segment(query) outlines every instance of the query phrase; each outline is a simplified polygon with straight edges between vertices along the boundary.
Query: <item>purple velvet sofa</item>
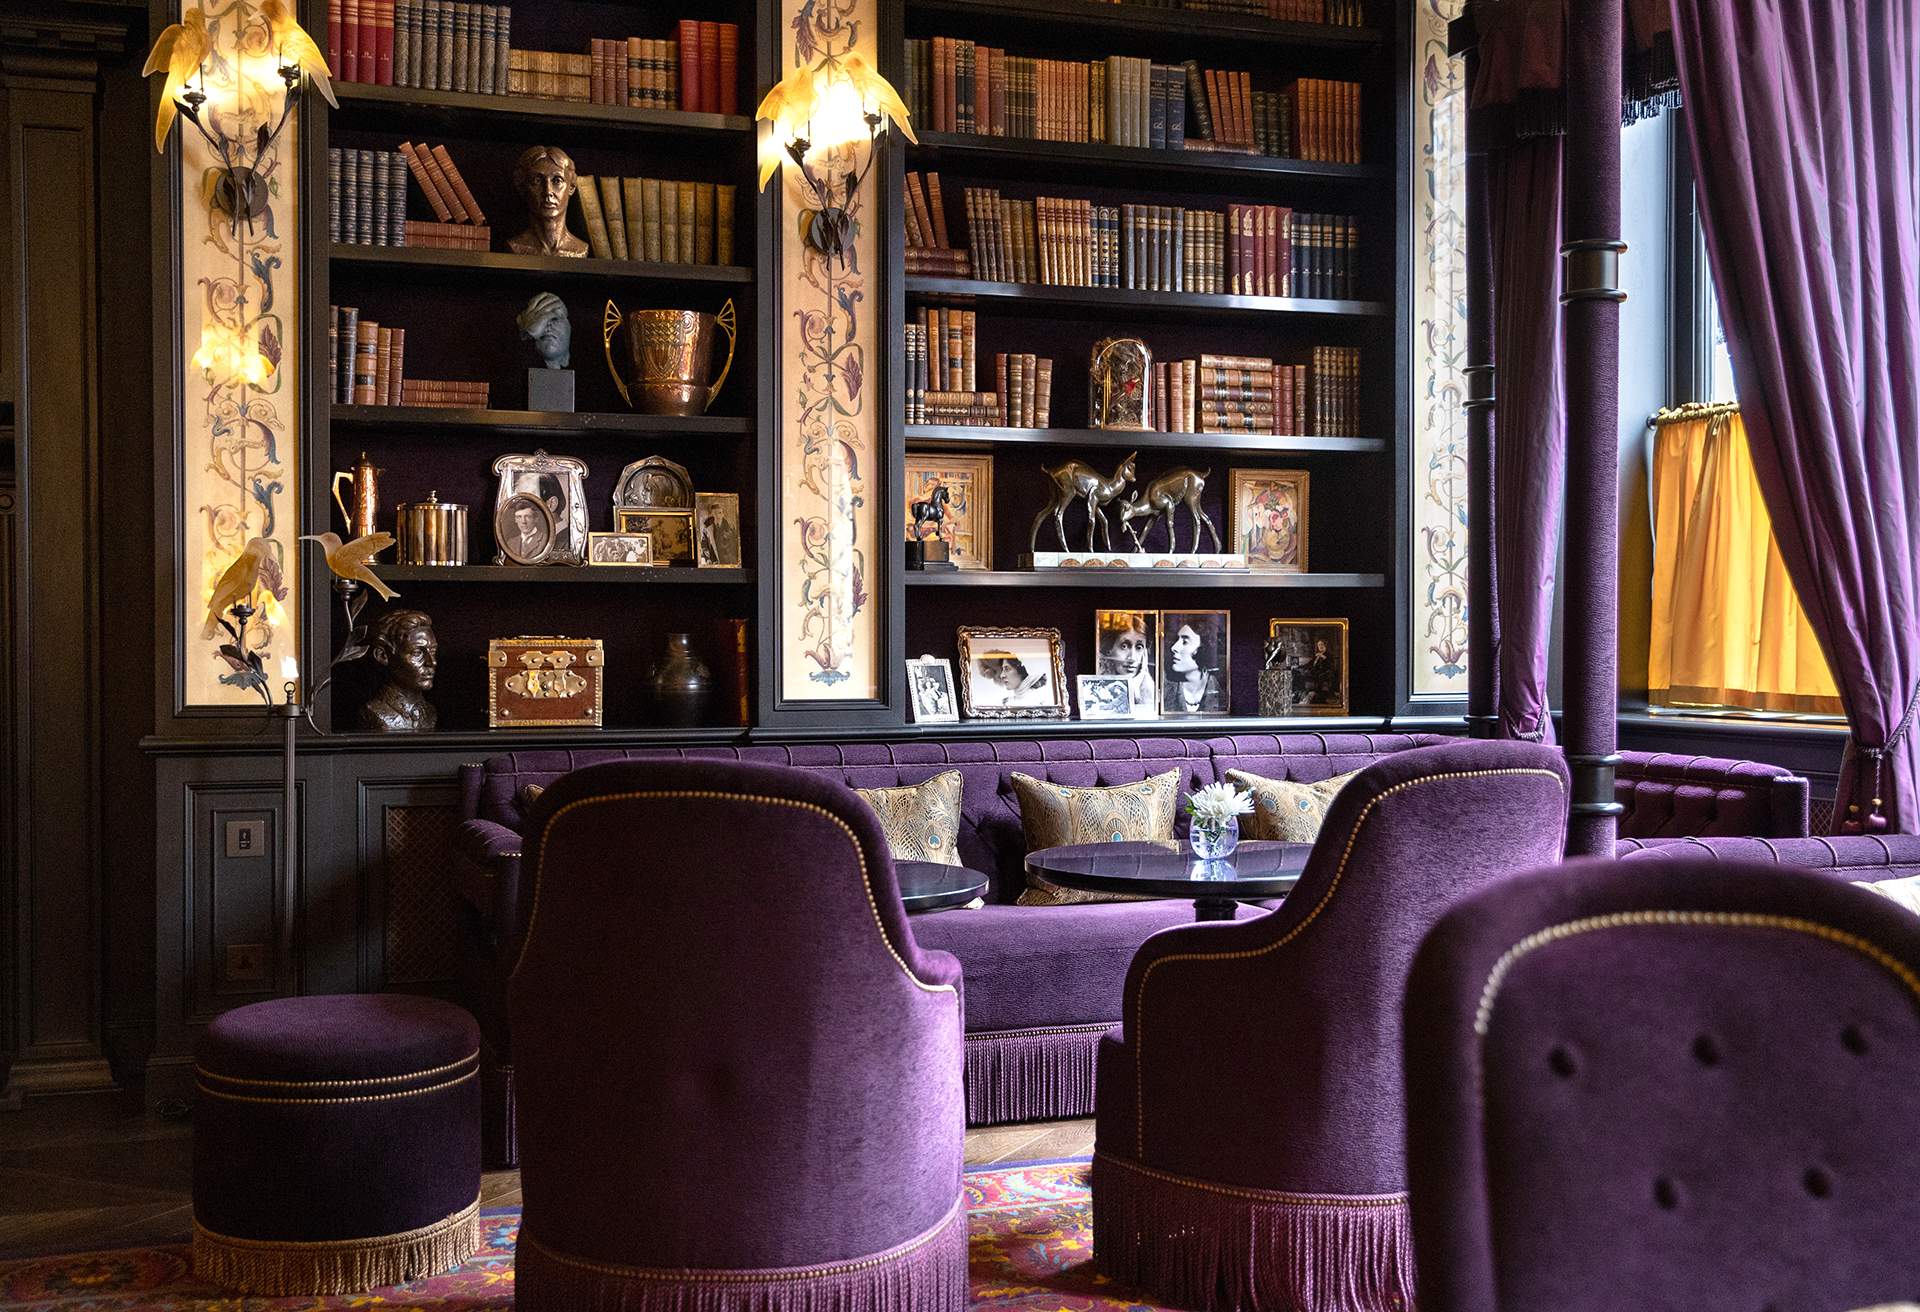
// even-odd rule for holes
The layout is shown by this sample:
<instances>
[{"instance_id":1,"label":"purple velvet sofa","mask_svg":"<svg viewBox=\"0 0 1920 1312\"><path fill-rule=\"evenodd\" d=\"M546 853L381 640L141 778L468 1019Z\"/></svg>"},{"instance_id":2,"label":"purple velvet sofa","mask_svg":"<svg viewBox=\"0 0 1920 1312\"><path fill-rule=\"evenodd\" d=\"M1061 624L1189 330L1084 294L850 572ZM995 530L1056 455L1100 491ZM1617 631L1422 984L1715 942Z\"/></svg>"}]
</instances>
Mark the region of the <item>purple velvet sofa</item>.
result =
<instances>
[{"instance_id":1,"label":"purple velvet sofa","mask_svg":"<svg viewBox=\"0 0 1920 1312\"><path fill-rule=\"evenodd\" d=\"M912 930L922 946L954 953L965 971L967 1118L974 1125L1091 1114L1098 1038L1119 1022L1121 985L1134 952L1152 933L1193 919L1187 903L1149 902L1034 908L1013 905L1024 884L1024 842L1010 776L1015 771L1074 785L1128 783L1170 769L1180 770L1182 791L1217 780L1234 767L1273 777L1312 781L1353 771L1395 752L1457 740L1439 735L1298 733L1210 738L1106 738L1035 741L941 741L674 749L518 751L460 770L465 820L457 832L453 871L464 900L463 1000L479 1018L485 1038L490 1158L512 1160L512 1052L500 959L522 924L521 837L530 785L547 786L574 768L609 760L635 758L717 759L789 765L860 787L917 783L948 768L961 771L965 785L958 847L963 863L992 875L988 906L915 918ZM1710 835L1805 835L1807 782L1782 770L1733 762L1624 753L1617 793L1628 810L1623 832L1674 839L1688 833Z\"/></svg>"}]
</instances>

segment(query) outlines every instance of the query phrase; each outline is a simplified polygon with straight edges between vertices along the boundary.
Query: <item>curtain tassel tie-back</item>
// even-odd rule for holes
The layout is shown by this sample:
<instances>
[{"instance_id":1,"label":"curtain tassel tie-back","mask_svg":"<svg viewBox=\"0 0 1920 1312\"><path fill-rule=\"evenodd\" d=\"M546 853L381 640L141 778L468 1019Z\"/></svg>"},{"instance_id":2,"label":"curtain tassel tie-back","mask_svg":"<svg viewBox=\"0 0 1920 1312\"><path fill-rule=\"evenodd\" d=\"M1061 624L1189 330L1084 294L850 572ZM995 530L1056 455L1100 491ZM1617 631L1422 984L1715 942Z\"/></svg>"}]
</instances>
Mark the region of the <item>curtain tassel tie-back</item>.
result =
<instances>
[{"instance_id":1,"label":"curtain tassel tie-back","mask_svg":"<svg viewBox=\"0 0 1920 1312\"><path fill-rule=\"evenodd\" d=\"M1851 801L1848 806L1848 817L1841 828L1844 834L1881 833L1888 830L1889 823L1883 811L1882 780L1882 766L1886 757L1897 748L1911 727L1920 703L1920 684L1916 684L1901 719L1884 744L1877 746L1864 746L1855 739L1855 748L1870 770L1868 787L1869 809L1863 818L1858 800ZM1853 795L1859 796L1860 788L1857 778Z\"/></svg>"}]
</instances>

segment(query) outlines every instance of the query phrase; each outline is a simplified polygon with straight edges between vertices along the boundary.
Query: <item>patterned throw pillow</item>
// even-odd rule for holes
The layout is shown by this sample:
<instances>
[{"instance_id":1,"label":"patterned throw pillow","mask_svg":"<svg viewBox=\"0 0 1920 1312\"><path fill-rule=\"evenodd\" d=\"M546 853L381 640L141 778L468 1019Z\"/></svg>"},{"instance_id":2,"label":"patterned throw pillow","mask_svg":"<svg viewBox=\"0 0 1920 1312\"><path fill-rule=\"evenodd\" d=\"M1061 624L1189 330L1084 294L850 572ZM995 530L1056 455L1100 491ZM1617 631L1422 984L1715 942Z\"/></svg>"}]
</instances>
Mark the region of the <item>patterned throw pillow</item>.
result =
<instances>
[{"instance_id":1,"label":"patterned throw pillow","mask_svg":"<svg viewBox=\"0 0 1920 1312\"><path fill-rule=\"evenodd\" d=\"M1057 846L1120 841L1173 841L1180 772L1171 770L1136 783L1109 787L1074 787L1048 782L1015 771L1010 778L1019 802L1027 851ZM1141 899L1129 896L1064 889L1029 876L1029 887L1017 898L1020 906L1046 906Z\"/></svg>"},{"instance_id":2,"label":"patterned throw pillow","mask_svg":"<svg viewBox=\"0 0 1920 1312\"><path fill-rule=\"evenodd\" d=\"M1227 781L1252 791L1255 809L1241 836L1249 839L1306 842L1315 841L1335 796L1359 771L1311 783L1271 779L1245 771L1229 769L1226 773Z\"/></svg>"},{"instance_id":3,"label":"patterned throw pillow","mask_svg":"<svg viewBox=\"0 0 1920 1312\"><path fill-rule=\"evenodd\" d=\"M530 783L522 787L519 792L519 807L524 812L530 810L544 792L546 786Z\"/></svg>"},{"instance_id":4,"label":"patterned throw pillow","mask_svg":"<svg viewBox=\"0 0 1920 1312\"><path fill-rule=\"evenodd\" d=\"M1869 881L1853 881L1855 885L1872 891L1916 914L1920 914L1920 876L1875 882Z\"/></svg>"},{"instance_id":5,"label":"patterned throw pillow","mask_svg":"<svg viewBox=\"0 0 1920 1312\"><path fill-rule=\"evenodd\" d=\"M961 816L963 775L956 769L933 776L919 785L855 789L878 816L891 853L895 861L922 861L958 866L962 864L957 849L957 836Z\"/></svg>"}]
</instances>

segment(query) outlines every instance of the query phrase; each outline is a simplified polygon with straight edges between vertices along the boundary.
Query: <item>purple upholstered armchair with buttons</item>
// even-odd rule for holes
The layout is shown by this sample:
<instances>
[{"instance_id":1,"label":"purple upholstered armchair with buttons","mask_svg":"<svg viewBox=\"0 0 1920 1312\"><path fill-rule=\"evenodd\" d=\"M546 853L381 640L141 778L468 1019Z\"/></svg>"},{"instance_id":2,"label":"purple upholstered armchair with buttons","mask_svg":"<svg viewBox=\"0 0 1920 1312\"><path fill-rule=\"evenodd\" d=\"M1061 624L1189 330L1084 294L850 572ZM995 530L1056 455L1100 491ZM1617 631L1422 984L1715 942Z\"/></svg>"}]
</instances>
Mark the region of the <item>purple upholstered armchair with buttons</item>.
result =
<instances>
[{"instance_id":1,"label":"purple upholstered armchair with buttons","mask_svg":"<svg viewBox=\"0 0 1920 1312\"><path fill-rule=\"evenodd\" d=\"M546 790L526 820L527 922L507 998L515 1041L524 1219L516 1252L516 1296L521 1309L656 1309L907 1308L958 1312L966 1306L966 1216L961 1192L964 1122L959 964L948 954L918 950L906 923L886 845L873 813L840 783L789 768L692 761L612 763L575 771Z\"/></svg>"},{"instance_id":2,"label":"purple upholstered armchair with buttons","mask_svg":"<svg viewBox=\"0 0 1920 1312\"><path fill-rule=\"evenodd\" d=\"M1609 1312L1615 1309L1850 1309L1913 1299L1920 1291L1920 1147L1911 1130L1920 1111L1920 917L1842 879L1698 854L1657 862L1581 861L1503 881L1450 911L1422 944L1408 985L1405 1040L1413 1215L1423 1312Z\"/></svg>"},{"instance_id":3,"label":"purple upholstered armchair with buttons","mask_svg":"<svg viewBox=\"0 0 1920 1312\"><path fill-rule=\"evenodd\" d=\"M1450 904L1489 881L1557 859L1563 848L1569 781L1558 750L1527 743L1462 742L1401 752L1367 767L1336 796L1298 886L1273 914L1248 921L1185 926L1150 937L1134 958L1125 983L1122 1036L1106 1036L1099 1054L1093 1195L1096 1262L1116 1280L1183 1307L1378 1312L1412 1306L1414 1267L1407 1212L1399 1021L1406 974L1420 938Z\"/></svg>"}]
</instances>

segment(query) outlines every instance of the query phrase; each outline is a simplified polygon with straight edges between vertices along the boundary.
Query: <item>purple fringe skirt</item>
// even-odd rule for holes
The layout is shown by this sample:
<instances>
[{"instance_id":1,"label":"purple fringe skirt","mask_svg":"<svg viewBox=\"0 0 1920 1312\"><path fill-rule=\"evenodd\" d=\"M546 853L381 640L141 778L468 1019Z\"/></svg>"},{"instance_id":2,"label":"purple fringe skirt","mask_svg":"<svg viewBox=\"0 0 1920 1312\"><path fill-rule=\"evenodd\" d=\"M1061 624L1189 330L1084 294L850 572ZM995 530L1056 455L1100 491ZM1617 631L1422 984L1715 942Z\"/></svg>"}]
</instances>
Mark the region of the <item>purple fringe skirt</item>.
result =
<instances>
[{"instance_id":1,"label":"purple fringe skirt","mask_svg":"<svg viewBox=\"0 0 1920 1312\"><path fill-rule=\"evenodd\" d=\"M1354 1196L1298 1194L1222 1185L1176 1176L1097 1152L1093 1162L1094 1257L1103 1275L1178 1306L1242 1312L1403 1312L1414 1305L1414 1258L1406 1195Z\"/></svg>"},{"instance_id":2,"label":"purple fringe skirt","mask_svg":"<svg viewBox=\"0 0 1920 1312\"><path fill-rule=\"evenodd\" d=\"M916 1312L966 1312L969 1301L967 1212L962 1194L944 1219L924 1233L881 1253L822 1266L729 1270L661 1269L609 1264L573 1257L546 1246L522 1223L515 1255L515 1306L522 1312L888 1312L893 1309L912 1309Z\"/></svg>"},{"instance_id":3,"label":"purple fringe skirt","mask_svg":"<svg viewBox=\"0 0 1920 1312\"><path fill-rule=\"evenodd\" d=\"M969 1126L995 1125L1032 1120L1068 1119L1093 1115L1096 1059L1100 1038L1114 1026L1104 1024L1053 1029L969 1034L964 1041L966 1117Z\"/></svg>"}]
</instances>

